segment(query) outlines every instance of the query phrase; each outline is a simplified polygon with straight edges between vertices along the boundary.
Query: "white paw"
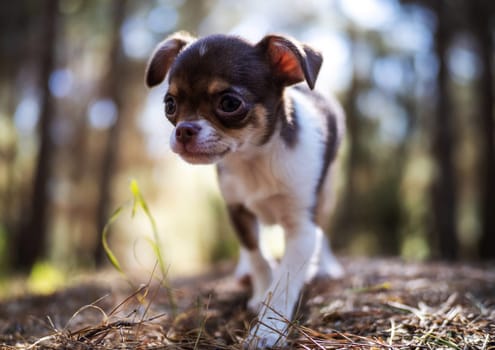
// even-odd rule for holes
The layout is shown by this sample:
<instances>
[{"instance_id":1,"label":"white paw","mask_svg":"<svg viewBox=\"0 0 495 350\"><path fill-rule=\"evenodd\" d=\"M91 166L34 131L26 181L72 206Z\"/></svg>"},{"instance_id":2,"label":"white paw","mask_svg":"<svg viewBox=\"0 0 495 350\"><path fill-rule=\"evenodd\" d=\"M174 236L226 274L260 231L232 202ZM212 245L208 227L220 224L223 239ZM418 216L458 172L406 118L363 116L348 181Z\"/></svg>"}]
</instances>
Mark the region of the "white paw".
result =
<instances>
[{"instance_id":1,"label":"white paw","mask_svg":"<svg viewBox=\"0 0 495 350\"><path fill-rule=\"evenodd\" d=\"M285 325L282 321L280 325L270 321L270 328L262 324L257 325L254 329L252 329L249 335L246 339L244 343L244 348L249 349L260 349L271 348L277 345L282 345L285 341L285 336L283 332ZM281 329L279 330L277 326L280 326Z\"/></svg>"},{"instance_id":2,"label":"white paw","mask_svg":"<svg viewBox=\"0 0 495 350\"><path fill-rule=\"evenodd\" d=\"M318 277L327 277L333 279L338 279L343 277L345 273L343 268L339 262L335 259L330 260L326 259L320 262L320 265L318 271L316 275Z\"/></svg>"},{"instance_id":3,"label":"white paw","mask_svg":"<svg viewBox=\"0 0 495 350\"><path fill-rule=\"evenodd\" d=\"M318 270L316 274L317 277L326 277L336 279L340 278L344 276L344 269L333 254L328 241L325 236L322 245Z\"/></svg>"}]
</instances>

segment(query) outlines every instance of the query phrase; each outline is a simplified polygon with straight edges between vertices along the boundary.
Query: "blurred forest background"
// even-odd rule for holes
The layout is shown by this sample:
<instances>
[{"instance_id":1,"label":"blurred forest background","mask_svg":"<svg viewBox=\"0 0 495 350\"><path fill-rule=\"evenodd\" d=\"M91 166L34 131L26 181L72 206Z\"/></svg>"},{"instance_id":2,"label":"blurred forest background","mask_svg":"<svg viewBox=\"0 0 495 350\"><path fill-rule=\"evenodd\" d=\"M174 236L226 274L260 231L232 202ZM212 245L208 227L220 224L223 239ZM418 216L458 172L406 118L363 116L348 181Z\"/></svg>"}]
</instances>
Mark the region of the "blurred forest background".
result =
<instances>
[{"instance_id":1,"label":"blurred forest background","mask_svg":"<svg viewBox=\"0 0 495 350\"><path fill-rule=\"evenodd\" d=\"M0 281L0 296L8 287L7 278L15 273L30 273L44 267L66 277L86 269L93 269L107 263L101 244L101 232L114 210L133 199L128 184L135 177L157 223L163 255L172 275L194 272L222 259L234 259L238 248L219 195L213 167L186 165L167 149L170 126L163 115L163 89L147 90L144 85L144 66L155 45L175 30L186 30L198 36L221 32L239 34L255 42L269 32L287 33L321 50L326 58L316 87L325 94L336 94L347 112L348 135L340 156L340 170L337 180L338 203L330 224L333 247L342 255L388 255L414 259L482 260L495 258L494 34L495 2L486 0L366 0L291 1L165 0L141 1L51 0L2 1L0 5ZM152 236L150 223L141 212L134 217L126 209L110 229L110 246L127 267L152 266L155 259L148 241ZM275 242L279 233L273 229L269 235Z\"/></svg>"}]
</instances>

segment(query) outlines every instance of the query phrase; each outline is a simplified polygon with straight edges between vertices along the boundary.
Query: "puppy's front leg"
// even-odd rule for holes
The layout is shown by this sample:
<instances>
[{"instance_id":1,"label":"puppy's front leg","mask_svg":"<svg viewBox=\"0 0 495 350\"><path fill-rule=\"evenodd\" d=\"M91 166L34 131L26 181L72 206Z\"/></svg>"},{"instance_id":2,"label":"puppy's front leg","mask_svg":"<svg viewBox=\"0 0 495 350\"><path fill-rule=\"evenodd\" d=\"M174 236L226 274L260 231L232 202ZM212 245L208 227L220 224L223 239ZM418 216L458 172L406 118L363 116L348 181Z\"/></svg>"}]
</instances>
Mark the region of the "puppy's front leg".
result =
<instances>
[{"instance_id":1,"label":"puppy's front leg","mask_svg":"<svg viewBox=\"0 0 495 350\"><path fill-rule=\"evenodd\" d=\"M236 272L236 276L239 274L245 275L248 271L251 278L253 289L253 294L248 304L249 307L257 306L262 301L269 286L272 280L272 270L268 261L263 254L259 244L259 225L257 220L253 213L252 213L242 205L237 204L235 205L228 205L228 210L230 218L235 229L242 246L240 260L238 268Z\"/></svg>"},{"instance_id":2,"label":"puppy's front leg","mask_svg":"<svg viewBox=\"0 0 495 350\"><path fill-rule=\"evenodd\" d=\"M254 348L272 347L278 342L283 341L287 334L287 328L292 318L292 314L302 288L307 280L315 275L318 269L323 233L310 219L296 225L285 225L286 239L286 250L283 258L265 297L264 302L259 311L259 321L257 326L253 328L248 339L249 345Z\"/></svg>"}]
</instances>

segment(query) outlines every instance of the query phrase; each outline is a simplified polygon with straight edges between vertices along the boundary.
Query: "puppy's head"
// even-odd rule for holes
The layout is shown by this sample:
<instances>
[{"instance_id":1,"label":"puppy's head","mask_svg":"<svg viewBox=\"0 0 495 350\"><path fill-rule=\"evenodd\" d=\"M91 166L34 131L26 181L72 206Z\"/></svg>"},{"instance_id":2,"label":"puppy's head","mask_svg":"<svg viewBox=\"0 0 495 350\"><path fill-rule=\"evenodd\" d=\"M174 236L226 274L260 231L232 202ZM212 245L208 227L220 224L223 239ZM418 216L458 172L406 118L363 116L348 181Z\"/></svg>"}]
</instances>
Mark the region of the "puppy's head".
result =
<instances>
[{"instance_id":1,"label":"puppy's head","mask_svg":"<svg viewBox=\"0 0 495 350\"><path fill-rule=\"evenodd\" d=\"M186 33L176 33L159 44L150 59L146 73L146 83L150 87L160 84L167 75L168 89L164 99L166 117L175 127L170 139L171 149L189 163L214 163L230 152L248 151L267 142L274 132L283 105L283 91L286 86L305 81L313 89L322 61L321 55L309 47L283 36L268 35L255 45L233 36L215 35L196 40Z\"/></svg>"}]
</instances>

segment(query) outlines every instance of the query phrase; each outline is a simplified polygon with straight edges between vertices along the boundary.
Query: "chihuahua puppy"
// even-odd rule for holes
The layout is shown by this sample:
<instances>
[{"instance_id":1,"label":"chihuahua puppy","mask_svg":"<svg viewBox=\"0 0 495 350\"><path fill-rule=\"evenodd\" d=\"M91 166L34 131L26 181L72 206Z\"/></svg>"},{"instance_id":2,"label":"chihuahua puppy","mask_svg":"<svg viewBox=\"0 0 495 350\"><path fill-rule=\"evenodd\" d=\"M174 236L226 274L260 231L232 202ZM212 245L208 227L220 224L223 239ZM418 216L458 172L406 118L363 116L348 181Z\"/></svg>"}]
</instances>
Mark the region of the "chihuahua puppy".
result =
<instances>
[{"instance_id":1,"label":"chihuahua puppy","mask_svg":"<svg viewBox=\"0 0 495 350\"><path fill-rule=\"evenodd\" d=\"M168 85L164 100L166 118L176 127L170 137L171 149L187 162L194 164L216 164L221 192L225 200L231 220L242 246L240 262L237 271L238 277L249 273L253 287L253 294L247 306L258 312L258 323L247 338L246 345L255 348L271 347L287 334L287 326L304 283L317 274L338 277L343 273L332 253L320 225L328 202L325 194L330 184L330 169L344 134L344 113L335 101L327 100L312 91L322 62L322 55L310 47L286 36L268 35L254 45L236 36L214 35L197 40L186 33L180 32L170 36L158 45L147 66L146 83L151 88L165 80ZM259 247L259 223L281 225L285 232L286 247L284 255L276 270ZM291 86L304 81L309 88L302 86Z\"/></svg>"}]
</instances>

